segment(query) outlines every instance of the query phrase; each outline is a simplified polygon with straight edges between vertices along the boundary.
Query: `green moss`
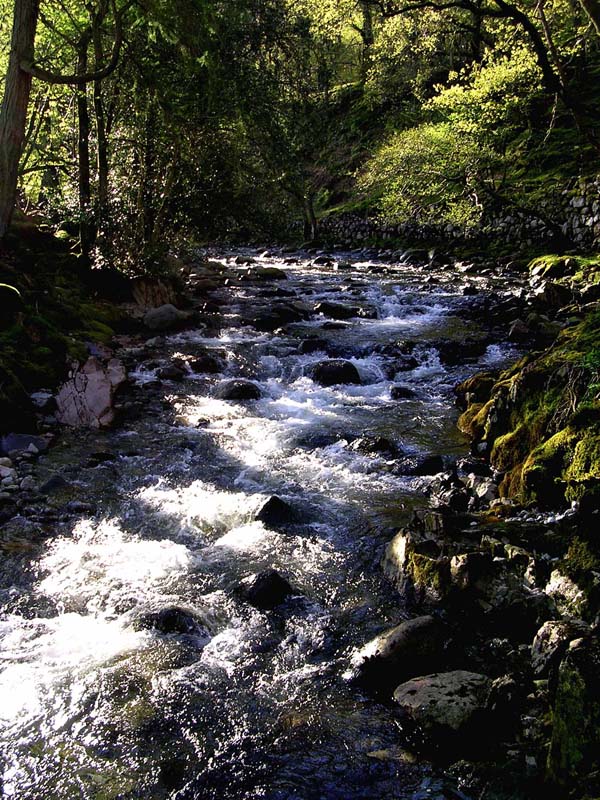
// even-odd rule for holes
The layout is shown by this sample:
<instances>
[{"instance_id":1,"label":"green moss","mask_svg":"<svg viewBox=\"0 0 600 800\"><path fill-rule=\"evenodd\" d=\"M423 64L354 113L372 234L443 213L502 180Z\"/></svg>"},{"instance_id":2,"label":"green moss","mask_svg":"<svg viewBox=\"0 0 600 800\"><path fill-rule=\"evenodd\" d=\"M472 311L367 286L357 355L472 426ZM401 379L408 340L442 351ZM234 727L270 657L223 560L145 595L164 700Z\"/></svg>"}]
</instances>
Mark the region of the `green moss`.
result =
<instances>
[{"instance_id":1,"label":"green moss","mask_svg":"<svg viewBox=\"0 0 600 800\"><path fill-rule=\"evenodd\" d=\"M447 559L441 559L433 558L423 554L413 552L410 556L409 565L409 571L416 588L423 588L438 596L443 596L447 590L450 584L450 566Z\"/></svg>"}]
</instances>

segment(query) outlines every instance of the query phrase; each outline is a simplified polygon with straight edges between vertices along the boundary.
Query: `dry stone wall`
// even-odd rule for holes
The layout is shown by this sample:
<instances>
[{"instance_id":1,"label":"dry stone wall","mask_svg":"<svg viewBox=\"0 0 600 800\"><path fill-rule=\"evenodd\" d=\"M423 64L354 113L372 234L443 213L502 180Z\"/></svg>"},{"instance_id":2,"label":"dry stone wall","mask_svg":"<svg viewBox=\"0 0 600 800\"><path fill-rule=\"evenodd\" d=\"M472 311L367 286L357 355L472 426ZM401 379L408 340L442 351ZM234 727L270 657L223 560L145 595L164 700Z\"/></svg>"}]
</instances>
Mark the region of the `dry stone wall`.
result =
<instances>
[{"instance_id":1,"label":"dry stone wall","mask_svg":"<svg viewBox=\"0 0 600 800\"><path fill-rule=\"evenodd\" d=\"M547 198L539 203L539 215L520 210L486 215L479 226L466 228L448 224L444 225L421 224L413 220L398 224L389 224L372 217L348 213L329 217L321 221L320 231L323 238L345 245L359 246L369 242L383 243L392 241L411 242L428 241L474 241L484 239L503 241L518 248L526 248L536 244L552 244L560 233L577 248L590 251L600 249L600 176L592 179L574 179L569 186L560 190L553 189Z\"/></svg>"}]
</instances>

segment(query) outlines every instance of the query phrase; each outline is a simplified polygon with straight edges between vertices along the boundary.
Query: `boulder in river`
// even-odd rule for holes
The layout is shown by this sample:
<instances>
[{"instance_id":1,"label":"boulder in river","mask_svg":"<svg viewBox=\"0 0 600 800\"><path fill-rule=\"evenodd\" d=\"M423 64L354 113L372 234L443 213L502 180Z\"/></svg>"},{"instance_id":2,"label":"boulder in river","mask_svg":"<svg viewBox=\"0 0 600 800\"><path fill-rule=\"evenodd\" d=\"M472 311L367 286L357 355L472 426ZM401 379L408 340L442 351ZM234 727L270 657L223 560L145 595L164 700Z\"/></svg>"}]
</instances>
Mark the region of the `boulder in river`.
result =
<instances>
[{"instance_id":1,"label":"boulder in river","mask_svg":"<svg viewBox=\"0 0 600 800\"><path fill-rule=\"evenodd\" d=\"M332 303L324 301L316 304L314 311L316 312L337 320L347 320L352 318L358 316L360 309L356 307L347 306L342 304Z\"/></svg>"},{"instance_id":2,"label":"boulder in river","mask_svg":"<svg viewBox=\"0 0 600 800\"><path fill-rule=\"evenodd\" d=\"M254 576L249 583L242 588L242 595L249 604L260 610L270 610L284 603L287 598L293 594L293 590L289 582L274 569L267 569Z\"/></svg>"},{"instance_id":3,"label":"boulder in river","mask_svg":"<svg viewBox=\"0 0 600 800\"><path fill-rule=\"evenodd\" d=\"M56 417L59 423L74 427L104 428L110 425L114 419L113 403L116 391L126 381L127 373L122 362L114 358L104 362L92 356L82 365L72 370L69 378L61 387L56 397Z\"/></svg>"},{"instance_id":4,"label":"boulder in river","mask_svg":"<svg viewBox=\"0 0 600 800\"><path fill-rule=\"evenodd\" d=\"M400 708L402 716L422 736L425 750L443 746L445 751L458 749L462 753L466 753L492 739L491 716L486 704L493 684L485 675L461 670L431 674L412 679L399 685L394 692L394 700Z\"/></svg>"},{"instance_id":5,"label":"boulder in river","mask_svg":"<svg viewBox=\"0 0 600 800\"><path fill-rule=\"evenodd\" d=\"M310 338L302 341L299 349L301 354L310 354L316 352L328 352L328 344L326 340L319 338Z\"/></svg>"},{"instance_id":6,"label":"boulder in river","mask_svg":"<svg viewBox=\"0 0 600 800\"><path fill-rule=\"evenodd\" d=\"M275 529L282 526L293 523L296 515L294 510L288 503L277 496L273 495L266 501L257 514L256 519L267 526Z\"/></svg>"},{"instance_id":7,"label":"boulder in river","mask_svg":"<svg viewBox=\"0 0 600 800\"><path fill-rule=\"evenodd\" d=\"M357 369L351 362L341 359L327 359L312 365L307 369L307 373L312 380L323 386L331 386L341 384L361 384L362 382Z\"/></svg>"},{"instance_id":8,"label":"boulder in river","mask_svg":"<svg viewBox=\"0 0 600 800\"><path fill-rule=\"evenodd\" d=\"M245 379L236 379L225 381L217 385L214 390L213 394L215 398L223 400L241 401L250 400L258 400L261 396L260 388L253 382Z\"/></svg>"},{"instance_id":9,"label":"boulder in river","mask_svg":"<svg viewBox=\"0 0 600 800\"><path fill-rule=\"evenodd\" d=\"M197 374L207 373L208 374L215 374L221 372L223 368L223 363L217 358L209 354L201 354L191 359L188 363L192 371Z\"/></svg>"},{"instance_id":10,"label":"boulder in river","mask_svg":"<svg viewBox=\"0 0 600 800\"><path fill-rule=\"evenodd\" d=\"M406 399L414 399L417 397L417 393L411 388L407 386L399 384L391 386L390 391L391 399L395 400Z\"/></svg>"},{"instance_id":11,"label":"boulder in river","mask_svg":"<svg viewBox=\"0 0 600 800\"><path fill-rule=\"evenodd\" d=\"M377 694L390 694L400 683L416 676L426 674L440 665L444 657L449 641L448 634L443 624L432 616L427 615L404 621L395 627L380 634L359 650L353 658L354 680L357 684Z\"/></svg>"},{"instance_id":12,"label":"boulder in river","mask_svg":"<svg viewBox=\"0 0 600 800\"><path fill-rule=\"evenodd\" d=\"M407 456L400 461L398 467L399 474L410 476L425 476L438 474L444 470L444 465L443 458L438 455L416 455L412 456Z\"/></svg>"},{"instance_id":13,"label":"boulder in river","mask_svg":"<svg viewBox=\"0 0 600 800\"><path fill-rule=\"evenodd\" d=\"M134 621L134 627L139 630L144 629L155 630L163 634L179 634L208 637L208 633L201 621L192 611L176 606L171 606L161 609L144 612Z\"/></svg>"}]
</instances>

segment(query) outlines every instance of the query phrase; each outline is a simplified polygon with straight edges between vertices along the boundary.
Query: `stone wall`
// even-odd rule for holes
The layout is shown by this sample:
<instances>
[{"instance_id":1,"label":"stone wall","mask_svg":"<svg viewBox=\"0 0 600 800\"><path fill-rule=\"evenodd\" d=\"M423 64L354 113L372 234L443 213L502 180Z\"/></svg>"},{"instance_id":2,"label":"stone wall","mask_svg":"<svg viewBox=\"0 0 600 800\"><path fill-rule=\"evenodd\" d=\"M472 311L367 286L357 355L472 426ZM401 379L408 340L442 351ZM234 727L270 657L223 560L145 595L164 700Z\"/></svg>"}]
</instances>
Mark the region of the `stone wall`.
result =
<instances>
[{"instance_id":1,"label":"stone wall","mask_svg":"<svg viewBox=\"0 0 600 800\"><path fill-rule=\"evenodd\" d=\"M593 179L573 179L566 188L549 190L549 197L541 202L539 215L518 210L485 216L480 225L467 228L450 225L421 224L415 221L393 224L387 224L373 217L347 213L329 217L321 221L320 230L323 238L345 245L359 246L369 242L408 242L457 241L474 242L480 240L501 240L518 248L526 248L536 244L553 243L559 231L578 248L589 251L600 249L600 176Z\"/></svg>"}]
</instances>

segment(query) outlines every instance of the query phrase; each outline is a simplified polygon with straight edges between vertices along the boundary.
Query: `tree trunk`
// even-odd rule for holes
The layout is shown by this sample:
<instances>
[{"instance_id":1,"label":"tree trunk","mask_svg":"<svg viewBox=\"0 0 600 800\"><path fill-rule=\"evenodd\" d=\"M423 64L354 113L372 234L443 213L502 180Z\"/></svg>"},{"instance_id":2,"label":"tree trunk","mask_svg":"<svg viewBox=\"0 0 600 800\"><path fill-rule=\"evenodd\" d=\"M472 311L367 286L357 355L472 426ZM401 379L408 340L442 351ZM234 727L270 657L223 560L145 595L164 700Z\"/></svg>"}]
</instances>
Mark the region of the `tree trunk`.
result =
<instances>
[{"instance_id":1,"label":"tree trunk","mask_svg":"<svg viewBox=\"0 0 600 800\"><path fill-rule=\"evenodd\" d=\"M360 33L362 39L361 76L363 84L366 80L370 66L372 48L374 44L373 15L373 10L371 4L365 0L359 0L359 5L362 17L362 25Z\"/></svg>"},{"instance_id":2,"label":"tree trunk","mask_svg":"<svg viewBox=\"0 0 600 800\"><path fill-rule=\"evenodd\" d=\"M93 232L91 200L90 156L89 147L90 123L87 94L87 88L85 84L77 88L78 137L79 189L80 243L82 255L87 256L89 254L93 239ZM83 37L79 44L78 51L78 73L83 75L87 72L88 62L88 47L89 41L87 37Z\"/></svg>"},{"instance_id":3,"label":"tree trunk","mask_svg":"<svg viewBox=\"0 0 600 800\"><path fill-rule=\"evenodd\" d=\"M311 241L315 241L317 238L318 225L314 209L312 196L306 195L304 198L304 207L303 205L305 223L304 225L305 239Z\"/></svg>"},{"instance_id":4,"label":"tree trunk","mask_svg":"<svg viewBox=\"0 0 600 800\"><path fill-rule=\"evenodd\" d=\"M108 136L102 88L102 79L95 79L93 92L97 137L97 160L98 196L96 222L98 227L102 225L105 220L108 202L109 185ZM95 69L99 70L103 57L101 35L101 26L108 9L108 3L103 3L93 21L93 37L95 61Z\"/></svg>"},{"instance_id":5,"label":"tree trunk","mask_svg":"<svg viewBox=\"0 0 600 800\"><path fill-rule=\"evenodd\" d=\"M21 60L33 60L35 38L39 9L39 0L15 0L13 16L13 26L9 62L2 105L0 112L0 241L5 236L13 213L17 191L19 162L24 143L28 104L32 79L20 66Z\"/></svg>"}]
</instances>

